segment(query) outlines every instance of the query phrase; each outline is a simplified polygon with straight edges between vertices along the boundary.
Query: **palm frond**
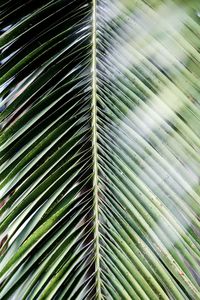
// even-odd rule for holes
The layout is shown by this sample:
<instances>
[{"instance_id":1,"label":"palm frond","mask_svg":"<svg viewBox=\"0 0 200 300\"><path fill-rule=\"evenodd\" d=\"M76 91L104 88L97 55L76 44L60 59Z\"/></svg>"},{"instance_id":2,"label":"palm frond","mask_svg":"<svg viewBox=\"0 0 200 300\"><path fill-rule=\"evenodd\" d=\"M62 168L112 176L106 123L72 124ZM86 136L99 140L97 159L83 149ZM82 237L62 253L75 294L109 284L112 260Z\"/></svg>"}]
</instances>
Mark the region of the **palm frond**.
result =
<instances>
[{"instance_id":1,"label":"palm frond","mask_svg":"<svg viewBox=\"0 0 200 300\"><path fill-rule=\"evenodd\" d=\"M1 240L0 279L0 299L134 299L200 299L200 269L199 265L200 243L200 191L199 187L200 169L200 104L199 99L200 79L200 22L198 1L160 0L137 1L121 0L66 1L62 0L25 1L17 0L0 2L1 30L2 34L0 38L1 55L0 82L1 86L0 119L1 124L0 147L0 224Z\"/></svg>"}]
</instances>

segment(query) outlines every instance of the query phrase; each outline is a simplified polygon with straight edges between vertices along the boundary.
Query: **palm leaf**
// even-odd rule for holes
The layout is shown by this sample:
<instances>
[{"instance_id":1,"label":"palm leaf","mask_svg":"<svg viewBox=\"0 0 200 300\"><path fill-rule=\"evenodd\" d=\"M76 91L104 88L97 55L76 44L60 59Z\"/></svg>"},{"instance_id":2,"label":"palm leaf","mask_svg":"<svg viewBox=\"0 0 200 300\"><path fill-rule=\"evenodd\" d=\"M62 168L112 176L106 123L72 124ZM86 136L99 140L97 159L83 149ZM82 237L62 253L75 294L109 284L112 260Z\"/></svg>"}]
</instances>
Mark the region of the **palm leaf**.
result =
<instances>
[{"instance_id":1,"label":"palm leaf","mask_svg":"<svg viewBox=\"0 0 200 300\"><path fill-rule=\"evenodd\" d=\"M0 299L7 299L157 299L200 299L200 269L199 265L200 235L199 213L200 193L199 183L200 173L200 104L199 99L200 85L199 81L200 69L200 36L199 1L151 0L146 1L112 0L74 0L66 1L62 0L24 1L0 1L1 30L0 45L1 49L0 88L1 95L0 110L1 131L0 142L0 212L1 218Z\"/></svg>"}]
</instances>

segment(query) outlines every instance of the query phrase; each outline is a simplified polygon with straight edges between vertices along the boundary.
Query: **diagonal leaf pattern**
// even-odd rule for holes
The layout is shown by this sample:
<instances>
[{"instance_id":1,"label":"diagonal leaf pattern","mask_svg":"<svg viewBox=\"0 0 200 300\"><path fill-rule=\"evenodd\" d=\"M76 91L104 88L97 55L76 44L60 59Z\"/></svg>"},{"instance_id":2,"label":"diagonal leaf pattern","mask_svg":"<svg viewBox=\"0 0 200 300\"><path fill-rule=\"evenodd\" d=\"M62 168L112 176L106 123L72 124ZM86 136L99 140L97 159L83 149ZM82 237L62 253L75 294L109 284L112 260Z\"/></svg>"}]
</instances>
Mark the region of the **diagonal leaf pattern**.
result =
<instances>
[{"instance_id":1,"label":"diagonal leaf pattern","mask_svg":"<svg viewBox=\"0 0 200 300\"><path fill-rule=\"evenodd\" d=\"M68 1L60 0L24 1L1 1L0 6L1 25L0 110L1 133L0 139L0 231L2 235L0 246L0 299L134 299L200 299L200 246L200 226L199 222L200 204L199 180L200 176L200 107L199 102L200 32L199 1L161 0L136 1L124 0L72 0Z\"/></svg>"}]
</instances>

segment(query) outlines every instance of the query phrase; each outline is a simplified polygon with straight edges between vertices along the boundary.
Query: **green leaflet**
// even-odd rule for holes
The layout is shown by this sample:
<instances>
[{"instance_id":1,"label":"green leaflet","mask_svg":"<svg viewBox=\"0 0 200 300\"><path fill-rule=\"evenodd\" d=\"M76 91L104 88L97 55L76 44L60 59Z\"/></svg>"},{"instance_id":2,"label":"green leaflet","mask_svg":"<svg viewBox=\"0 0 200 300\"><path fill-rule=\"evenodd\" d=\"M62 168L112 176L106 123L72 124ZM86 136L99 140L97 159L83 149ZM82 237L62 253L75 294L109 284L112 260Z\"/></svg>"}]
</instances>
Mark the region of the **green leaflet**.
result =
<instances>
[{"instance_id":1,"label":"green leaflet","mask_svg":"<svg viewBox=\"0 0 200 300\"><path fill-rule=\"evenodd\" d=\"M143 299L187 299L200 300L200 186L200 101L200 1L160 0L83 0L1 1L0 5L1 53L0 82L0 230L2 237L0 241L0 299L30 300L55 299L67 300L118 299L136 300Z\"/></svg>"}]
</instances>

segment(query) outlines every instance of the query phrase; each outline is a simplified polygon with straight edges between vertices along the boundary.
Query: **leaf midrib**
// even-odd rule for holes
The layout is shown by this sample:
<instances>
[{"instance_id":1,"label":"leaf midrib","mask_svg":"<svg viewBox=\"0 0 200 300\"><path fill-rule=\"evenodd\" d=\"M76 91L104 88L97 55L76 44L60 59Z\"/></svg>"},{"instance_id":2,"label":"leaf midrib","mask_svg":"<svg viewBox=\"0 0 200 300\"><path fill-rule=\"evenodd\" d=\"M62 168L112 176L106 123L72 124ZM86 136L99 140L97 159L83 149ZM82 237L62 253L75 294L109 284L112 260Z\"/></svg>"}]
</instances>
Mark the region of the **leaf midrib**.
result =
<instances>
[{"instance_id":1,"label":"leaf midrib","mask_svg":"<svg viewBox=\"0 0 200 300\"><path fill-rule=\"evenodd\" d=\"M100 235L99 228L99 210L98 187L98 157L97 134L97 73L96 56L97 34L97 30L96 26L97 18L97 11L96 13L97 4L96 0L93 0L92 5L92 105L91 109L92 113L92 134L93 168L93 186L94 208L94 240L95 268L95 272L96 294L96 299L102 299L101 288L100 265L100 243L99 239Z\"/></svg>"}]
</instances>

